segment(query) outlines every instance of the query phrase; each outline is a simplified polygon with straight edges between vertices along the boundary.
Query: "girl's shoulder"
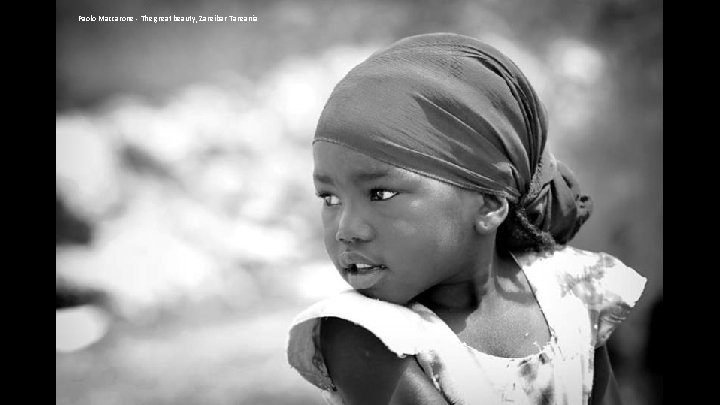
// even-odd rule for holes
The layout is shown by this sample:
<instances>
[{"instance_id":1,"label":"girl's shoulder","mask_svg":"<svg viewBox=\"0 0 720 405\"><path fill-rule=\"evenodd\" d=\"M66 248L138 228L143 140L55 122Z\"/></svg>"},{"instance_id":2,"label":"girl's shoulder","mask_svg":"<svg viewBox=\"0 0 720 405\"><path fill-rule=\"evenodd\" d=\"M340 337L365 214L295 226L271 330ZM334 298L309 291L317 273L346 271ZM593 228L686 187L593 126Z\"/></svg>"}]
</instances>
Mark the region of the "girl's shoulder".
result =
<instances>
[{"instance_id":1,"label":"girl's shoulder","mask_svg":"<svg viewBox=\"0 0 720 405\"><path fill-rule=\"evenodd\" d=\"M345 319L334 317L329 317L322 320L320 333L321 339L320 352L332 377L332 381L340 394L328 392L332 404L341 403L348 399L351 403L374 404L411 404L415 405L428 404L446 404L440 393L426 376L424 371L413 356L397 355L381 341L379 336L365 328Z\"/></svg>"},{"instance_id":2,"label":"girl's shoulder","mask_svg":"<svg viewBox=\"0 0 720 405\"><path fill-rule=\"evenodd\" d=\"M545 252L532 252L515 255L517 261L536 290L538 294L543 295L546 302L552 303L554 299L572 298L573 302L580 302L591 318L591 324L595 330L593 342L596 347L604 344L612 332L628 315L644 291L646 278L614 256L604 252L592 252L569 246L560 246L553 250Z\"/></svg>"},{"instance_id":3,"label":"girl's shoulder","mask_svg":"<svg viewBox=\"0 0 720 405\"><path fill-rule=\"evenodd\" d=\"M354 290L348 290L313 304L295 317L291 324L287 346L288 363L301 375L312 384L326 391L334 391L336 387L329 375L321 346L321 334L325 339L322 343L327 346L325 351L349 355L358 352L357 348L364 347L378 354L383 353L399 359L417 354L424 350L427 344L423 339L426 322L421 315L410 308L366 297Z\"/></svg>"},{"instance_id":4,"label":"girl's shoulder","mask_svg":"<svg viewBox=\"0 0 720 405\"><path fill-rule=\"evenodd\" d=\"M647 279L617 258L604 252L592 252L569 246L560 246L554 250L545 252L530 252L520 255L516 255L516 259L528 277L538 282L548 279L545 283L549 282L556 285L563 295L571 293L577 296L589 305L594 306L600 304L602 300L612 299L622 301L630 305L634 305L642 293Z\"/></svg>"},{"instance_id":5,"label":"girl's shoulder","mask_svg":"<svg viewBox=\"0 0 720 405\"><path fill-rule=\"evenodd\" d=\"M330 404L342 404L338 389L357 403L387 403L387 397L392 396L394 403L413 404L445 404L444 396L462 398L487 398L492 394L486 384L477 384L484 378L488 378L483 369L476 366L465 345L458 338L434 313L419 303L403 306L364 297L353 289L316 303L298 315L292 323L287 347L289 364L309 382L322 389L323 395Z\"/></svg>"}]
</instances>

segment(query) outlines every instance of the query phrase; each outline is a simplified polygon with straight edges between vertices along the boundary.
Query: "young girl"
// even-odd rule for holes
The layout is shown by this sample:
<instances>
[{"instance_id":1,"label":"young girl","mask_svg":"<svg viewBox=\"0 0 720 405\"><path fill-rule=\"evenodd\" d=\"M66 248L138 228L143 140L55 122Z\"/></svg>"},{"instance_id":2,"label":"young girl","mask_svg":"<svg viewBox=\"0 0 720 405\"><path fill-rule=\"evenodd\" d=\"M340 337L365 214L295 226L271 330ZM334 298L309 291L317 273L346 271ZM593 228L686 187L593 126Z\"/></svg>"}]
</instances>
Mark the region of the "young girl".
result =
<instances>
[{"instance_id":1,"label":"young girl","mask_svg":"<svg viewBox=\"0 0 720 405\"><path fill-rule=\"evenodd\" d=\"M604 344L641 295L646 280L610 255L579 250L566 245L590 215L591 201L580 193L572 173L546 148L547 124L544 109L529 83L515 64L495 49L472 38L453 34L430 34L406 38L374 54L347 74L334 90L321 115L313 142L315 187L324 204L322 212L326 249L338 272L354 289L317 303L298 315L291 326L288 344L289 363L308 381L320 388L329 404L566 404L617 403L618 397Z\"/></svg>"}]
</instances>

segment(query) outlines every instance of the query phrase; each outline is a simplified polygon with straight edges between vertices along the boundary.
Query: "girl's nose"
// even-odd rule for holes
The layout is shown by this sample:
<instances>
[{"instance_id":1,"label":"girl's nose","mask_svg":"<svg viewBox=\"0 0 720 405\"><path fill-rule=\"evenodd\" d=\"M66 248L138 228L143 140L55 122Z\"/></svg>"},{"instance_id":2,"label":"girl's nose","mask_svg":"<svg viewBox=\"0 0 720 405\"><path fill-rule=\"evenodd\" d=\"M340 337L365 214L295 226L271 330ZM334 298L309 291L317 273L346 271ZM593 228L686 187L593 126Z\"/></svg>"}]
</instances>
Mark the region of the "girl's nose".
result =
<instances>
[{"instance_id":1,"label":"girl's nose","mask_svg":"<svg viewBox=\"0 0 720 405\"><path fill-rule=\"evenodd\" d=\"M367 220L355 210L346 209L341 213L336 234L336 240L346 244L366 242L372 239L374 235L373 228Z\"/></svg>"}]
</instances>

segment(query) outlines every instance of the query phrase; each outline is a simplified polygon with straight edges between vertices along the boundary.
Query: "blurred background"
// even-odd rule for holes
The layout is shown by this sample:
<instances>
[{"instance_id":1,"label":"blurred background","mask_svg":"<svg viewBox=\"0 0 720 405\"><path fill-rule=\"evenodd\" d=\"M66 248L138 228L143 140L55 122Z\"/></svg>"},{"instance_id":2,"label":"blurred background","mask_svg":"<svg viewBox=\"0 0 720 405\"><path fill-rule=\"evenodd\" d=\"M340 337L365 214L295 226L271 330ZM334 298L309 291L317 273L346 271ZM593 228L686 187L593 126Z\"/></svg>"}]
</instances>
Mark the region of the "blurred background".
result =
<instances>
[{"instance_id":1,"label":"blurred background","mask_svg":"<svg viewBox=\"0 0 720 405\"><path fill-rule=\"evenodd\" d=\"M320 394L287 365L285 349L287 327L295 314L312 302L347 287L325 258L319 218L320 201L313 196L310 142L319 113L333 86L347 71L377 49L408 35L445 30L478 37L509 55L528 76L549 110L550 144L557 157L572 167L595 203L595 212L573 243L580 248L611 253L648 278L647 291L633 313L609 341L615 369L626 404L659 404L662 400L662 372L656 357L663 279L662 185L663 113L663 45L662 2L645 0L429 1L352 1L268 0L228 1L56 0L56 404L321 404ZM80 22L78 16L219 16L257 17L255 22Z\"/></svg>"}]
</instances>

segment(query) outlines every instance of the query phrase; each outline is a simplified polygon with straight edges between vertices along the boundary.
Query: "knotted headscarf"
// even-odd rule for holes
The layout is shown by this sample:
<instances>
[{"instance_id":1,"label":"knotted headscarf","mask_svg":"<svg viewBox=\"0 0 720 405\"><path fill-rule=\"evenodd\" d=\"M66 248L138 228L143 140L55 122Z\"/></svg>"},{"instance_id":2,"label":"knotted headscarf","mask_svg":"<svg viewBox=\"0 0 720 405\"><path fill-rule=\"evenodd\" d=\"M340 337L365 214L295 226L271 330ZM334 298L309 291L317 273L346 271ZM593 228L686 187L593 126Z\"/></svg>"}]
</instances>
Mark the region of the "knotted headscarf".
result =
<instances>
[{"instance_id":1,"label":"knotted headscarf","mask_svg":"<svg viewBox=\"0 0 720 405\"><path fill-rule=\"evenodd\" d=\"M467 189L507 198L513 207L524 211L531 223L563 244L570 240L589 216L591 209L589 198L580 194L577 182L568 168L554 158L546 147L547 121L544 108L525 76L511 60L492 47L470 37L446 33L436 33L405 38L374 54L353 69L336 85L320 117L313 142L330 142L344 146L389 164Z\"/></svg>"}]
</instances>

